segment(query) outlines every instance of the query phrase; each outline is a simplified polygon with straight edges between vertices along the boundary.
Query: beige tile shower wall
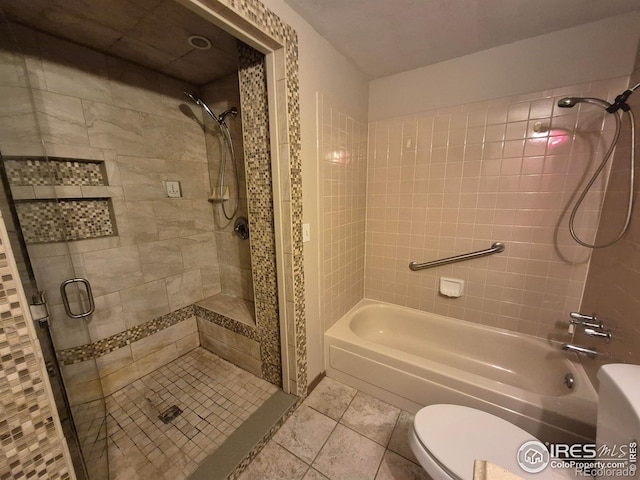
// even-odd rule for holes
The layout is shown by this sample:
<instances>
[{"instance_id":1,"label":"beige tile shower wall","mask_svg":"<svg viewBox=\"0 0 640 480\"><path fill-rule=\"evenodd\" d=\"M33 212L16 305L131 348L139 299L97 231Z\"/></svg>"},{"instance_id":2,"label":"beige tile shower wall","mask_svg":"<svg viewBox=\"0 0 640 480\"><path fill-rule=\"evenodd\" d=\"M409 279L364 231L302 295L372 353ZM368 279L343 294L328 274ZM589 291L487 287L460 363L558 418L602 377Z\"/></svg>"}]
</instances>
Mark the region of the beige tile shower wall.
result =
<instances>
[{"instance_id":1,"label":"beige tile shower wall","mask_svg":"<svg viewBox=\"0 0 640 480\"><path fill-rule=\"evenodd\" d=\"M260 345L258 341L248 338L200 317L197 317L197 327L201 345L208 350L212 352L259 377L262 377L262 364L260 358Z\"/></svg>"},{"instance_id":2,"label":"beige tile shower wall","mask_svg":"<svg viewBox=\"0 0 640 480\"><path fill-rule=\"evenodd\" d=\"M224 215L220 203L213 203L216 242L218 247L218 257L222 292L253 301L253 282L251 270L251 254L249 241L240 239L233 231L235 219L241 216L248 217L245 167L242 137L241 107L238 74L234 73L205 86L201 89L202 97L217 115L233 107L237 108L238 116L227 115L225 122L228 126L231 134L236 162L232 162L230 152L226 152L225 184L230 190L231 199L238 199L238 212L230 221ZM224 144L220 129L209 117L205 117L207 150L211 191L219 187ZM231 213L234 205L232 200L226 203L227 213ZM234 168L237 168L238 186L235 185Z\"/></svg>"},{"instance_id":3,"label":"beige tile shower wall","mask_svg":"<svg viewBox=\"0 0 640 480\"><path fill-rule=\"evenodd\" d=\"M636 207L632 216L629 231L619 242L612 246L594 251L587 278L581 311L587 314L596 313L604 320L606 327L612 330L612 341L607 344L601 340L587 337L579 329L575 337L575 343L591 347L599 351L608 353L610 357L591 359L585 358L581 361L595 383L597 370L604 363L620 362L640 364L640 323L637 318L640 306L640 216ZM619 146L616 150L614 163L597 237L599 243L613 239L624 225L629 184L630 134L629 124L625 118ZM640 81L640 50L629 84L633 86ZM633 111L640 112L640 96L637 92L628 99ZM640 136L636 133L635 151L640 153ZM638 184L636 180L635 195L637 200Z\"/></svg>"},{"instance_id":4,"label":"beige tile shower wall","mask_svg":"<svg viewBox=\"0 0 640 480\"><path fill-rule=\"evenodd\" d=\"M91 360L61 366L66 383L66 389L71 405L76 405L98 399L111 394L192 350L200 345L200 341L195 317L191 317L186 320L176 324L110 352Z\"/></svg>"},{"instance_id":5,"label":"beige tile shower wall","mask_svg":"<svg viewBox=\"0 0 640 480\"><path fill-rule=\"evenodd\" d=\"M576 190L600 161L611 133L611 122L603 123L604 111L592 106L559 110L556 100L566 95L612 98L626 85L626 79L614 79L489 101L374 122L369 125L365 296L406 306L542 337L566 337L565 313L579 306L591 251L575 244L568 234L568 204L575 200ZM505 253L414 273L407 268L410 261L426 261L484 249L497 241L506 243ZM586 240L592 239L597 225L604 181L597 182L576 219L577 230ZM465 281L464 295L459 298L448 298L438 293L439 277L454 277Z\"/></svg>"},{"instance_id":6,"label":"beige tile shower wall","mask_svg":"<svg viewBox=\"0 0 640 480\"><path fill-rule=\"evenodd\" d=\"M366 124L364 120L355 118L333 103L322 94L318 93L318 118L320 150L321 213L320 211L322 239L321 245L322 259L321 282L321 315L324 331L330 327L364 296L364 259L366 191Z\"/></svg>"},{"instance_id":7,"label":"beige tile shower wall","mask_svg":"<svg viewBox=\"0 0 640 480\"><path fill-rule=\"evenodd\" d=\"M40 289L46 290L53 320L53 334L60 349L97 341L220 292L220 280L211 203L206 200L210 194L205 141L199 124L179 109L186 102L182 92L193 88L176 80L86 48L15 25L14 30L26 50L26 60L37 113L37 122L27 113L31 105L27 85L16 66L21 60L15 52L7 51L2 55L3 68L17 73L1 77L0 92L3 99L15 99L19 105L11 108L0 106L0 149L6 155L26 155L43 147L37 140L38 127L42 133L47 155L105 161L119 236L69 243L70 255L65 244L32 245L29 250ZM59 284L72 276L87 277L92 284L98 310L87 323L87 329L78 328L78 320L68 319L62 312ZM181 181L183 198L166 198L162 180ZM190 105L194 115L201 119L201 109Z\"/></svg>"}]
</instances>

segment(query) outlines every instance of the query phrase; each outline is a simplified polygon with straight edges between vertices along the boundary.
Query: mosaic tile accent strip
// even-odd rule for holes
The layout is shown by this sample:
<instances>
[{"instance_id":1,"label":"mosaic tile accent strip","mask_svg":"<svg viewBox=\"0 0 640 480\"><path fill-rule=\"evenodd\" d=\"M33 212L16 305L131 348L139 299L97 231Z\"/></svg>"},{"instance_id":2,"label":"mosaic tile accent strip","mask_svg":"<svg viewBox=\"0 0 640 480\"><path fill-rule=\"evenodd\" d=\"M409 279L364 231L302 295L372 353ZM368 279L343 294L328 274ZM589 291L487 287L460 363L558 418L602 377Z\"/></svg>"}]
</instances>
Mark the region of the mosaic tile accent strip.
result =
<instances>
[{"instance_id":1,"label":"mosaic tile accent strip","mask_svg":"<svg viewBox=\"0 0 640 480\"><path fill-rule=\"evenodd\" d=\"M53 417L53 410L45 389L42 370L34 353L37 349L37 341L30 336L17 290L17 276L7 259L3 237L0 247L0 392L0 479L28 478L33 479L70 479L69 468L63 456L62 433L57 433Z\"/></svg>"},{"instance_id":2,"label":"mosaic tile accent strip","mask_svg":"<svg viewBox=\"0 0 640 480\"><path fill-rule=\"evenodd\" d=\"M154 334L171 326L186 320L194 316L194 305L189 305L178 310L161 316L132 328L95 342L62 350L57 353L58 359L62 365L69 365L100 357L125 346Z\"/></svg>"},{"instance_id":3,"label":"mosaic tile accent strip","mask_svg":"<svg viewBox=\"0 0 640 480\"><path fill-rule=\"evenodd\" d=\"M41 186L50 185L73 186L107 186L107 180L103 162L73 159L51 158L41 157L25 158L9 157L3 160L10 185L19 186Z\"/></svg>"},{"instance_id":4,"label":"mosaic tile accent strip","mask_svg":"<svg viewBox=\"0 0 640 480\"><path fill-rule=\"evenodd\" d=\"M302 226L303 220L302 191L302 163L300 153L301 147L299 119L300 115L298 72L298 48L297 35L293 29L288 28L286 32L287 44L287 49L285 66L287 83L287 105L290 124L289 131L290 189L291 193L292 261L293 288L294 318L294 324L296 347L296 376L298 389L297 394L304 397L307 393L307 365L305 305Z\"/></svg>"},{"instance_id":5,"label":"mosaic tile accent strip","mask_svg":"<svg viewBox=\"0 0 640 480\"><path fill-rule=\"evenodd\" d=\"M279 17L258 0L219 0L216 2L234 11L243 17L247 19L260 28L262 32L275 39L280 43L285 44L288 31L292 29L281 21Z\"/></svg>"},{"instance_id":6,"label":"mosaic tile accent strip","mask_svg":"<svg viewBox=\"0 0 640 480\"><path fill-rule=\"evenodd\" d=\"M230 318L226 316L203 307L199 305L194 305L194 314L198 317L202 319L218 325L240 335L244 336L252 340L259 341L259 335L255 328L251 326Z\"/></svg>"},{"instance_id":7,"label":"mosaic tile accent strip","mask_svg":"<svg viewBox=\"0 0 640 480\"><path fill-rule=\"evenodd\" d=\"M245 337L258 341L258 333L253 327L202 307L198 305L192 304L176 311L161 316L140 325L95 342L62 350L56 353L62 365L69 365L97 358L137 341L147 337L176 324L189 319L195 315L205 320L209 321Z\"/></svg>"},{"instance_id":8,"label":"mosaic tile accent strip","mask_svg":"<svg viewBox=\"0 0 640 480\"><path fill-rule=\"evenodd\" d=\"M287 138L281 140L288 147L289 171L288 185L283 186L291 191L291 232L284 233L289 238L283 239L292 245L292 261L285 275L292 280L293 288L291 299L288 292L286 300L293 304L293 315L295 338L296 371L295 375L298 395L304 396L306 392L307 375L306 370L306 339L302 236L302 194L300 144L300 122L298 68L298 44L296 32L258 0L219 0L217 2L250 21L264 33L285 47L285 81L287 114L286 118ZM246 129L252 133L244 138L245 150L257 154L256 159L247 153L247 162L256 161L262 168L263 178L270 178L268 157L269 147L268 129L264 131L255 127L269 124L266 120L267 110L261 101L266 98L266 88L259 65L242 64L252 56L251 51L241 52L240 84L244 118L248 108L252 111L249 118L251 127ZM280 354L276 352L275 341L279 346L279 336L277 326L269 322L270 317L266 317L263 325L258 321L263 353L263 372L266 378L280 377L281 366L279 362ZM269 206L256 204L256 209L260 214L269 213ZM274 197L265 191L264 196L259 198L264 202ZM248 176L261 170L257 168L247 170ZM273 274L275 278L275 263L273 263ZM272 314L277 314L277 305ZM257 119L261 119L264 123L258 123ZM266 157L259 161L260 155ZM256 310L261 313L261 307ZM257 104L251 102L258 100Z\"/></svg>"},{"instance_id":9,"label":"mosaic tile accent strip","mask_svg":"<svg viewBox=\"0 0 640 480\"><path fill-rule=\"evenodd\" d=\"M55 242L97 238L116 235L115 223L110 205L110 199L65 199L67 200L16 201L15 205L26 244Z\"/></svg>"},{"instance_id":10,"label":"mosaic tile accent strip","mask_svg":"<svg viewBox=\"0 0 640 480\"><path fill-rule=\"evenodd\" d=\"M277 282L275 261L276 255L275 246L273 198L266 81L266 75L263 55L252 48L243 44L239 44L239 77L243 122L250 123L253 128L243 129L243 142L245 150L245 168L247 180L247 197L250 226L252 232L251 253L254 284L254 299L256 306L256 324L260 343L263 378L278 386L282 385L282 370L280 348Z\"/></svg>"}]
</instances>

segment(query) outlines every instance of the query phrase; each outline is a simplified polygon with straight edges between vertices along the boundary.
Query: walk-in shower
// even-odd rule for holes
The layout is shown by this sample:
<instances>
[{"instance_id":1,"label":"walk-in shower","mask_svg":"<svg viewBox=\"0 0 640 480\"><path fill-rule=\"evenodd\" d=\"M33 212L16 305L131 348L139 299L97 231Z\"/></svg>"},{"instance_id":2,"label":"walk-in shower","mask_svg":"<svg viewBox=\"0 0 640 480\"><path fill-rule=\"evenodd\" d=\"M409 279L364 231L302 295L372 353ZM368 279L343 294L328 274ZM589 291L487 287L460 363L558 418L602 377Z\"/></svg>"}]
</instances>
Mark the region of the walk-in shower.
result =
<instances>
[{"instance_id":1,"label":"walk-in shower","mask_svg":"<svg viewBox=\"0 0 640 480\"><path fill-rule=\"evenodd\" d=\"M232 107L224 111L220 115L216 115L206 103L195 93L184 92L185 96L198 105L213 119L218 126L223 136L223 141L221 165L218 181L218 190L213 192L211 196L211 200L220 203L223 214L227 220L233 219L238 210L239 202L238 194L239 184L237 162L230 131L225 119L229 115L235 117L238 113L237 107ZM226 182L226 167L229 159L233 173L233 179L234 183L229 187ZM232 206L228 207L226 202L231 202ZM235 198L232 198L232 192L235 192Z\"/></svg>"},{"instance_id":2,"label":"walk-in shower","mask_svg":"<svg viewBox=\"0 0 640 480\"><path fill-rule=\"evenodd\" d=\"M563 108L571 108L580 103L591 104L602 108L615 118L615 129L611 143L604 155L603 159L596 169L585 187L579 196L571 212L569 220L569 230L572 237L577 243L585 247L594 249L607 247L617 243L628 230L632 216L635 178L635 122L633 112L626 101L635 90L640 87L639 83L617 96L613 104L599 98L583 97L566 97L559 100L557 106ZM609 161L620 138L621 122L620 110L627 114L630 126L630 145L628 185L628 196L625 222L616 237L609 241L598 244L591 244L580 239L575 230L575 218L585 198Z\"/></svg>"},{"instance_id":3,"label":"walk-in shower","mask_svg":"<svg viewBox=\"0 0 640 480\"><path fill-rule=\"evenodd\" d=\"M172 2L162 2L152 11L142 13L139 23L149 25L157 19L171 18L165 38L178 40L185 30L199 31L217 40L217 49L191 51L192 62L176 71L166 71L173 51L157 50L149 61L132 54L127 60L107 49L78 43L83 36L71 26L49 21L40 25L18 4L3 4L0 14L0 86L0 107L10 128L0 129L0 165L6 172L0 203L27 296L46 291L47 307L39 294L32 302L45 311L52 338L39 339L53 360L47 363L56 403L79 480L168 477L183 479L263 406L276 421L283 412L266 401L282 391L278 298L274 250L273 191L270 150L261 132L269 132L267 106L245 108L247 98L268 98L266 82L249 68L264 67L264 56ZM96 307L86 317L76 318L87 299L80 290L66 303L59 285L75 290L78 277L90 281ZM230 191L239 180L241 196L225 201L224 212L209 200L223 161L227 171L218 190ZM185 115L183 90L199 92L220 116L207 107L198 120ZM266 145L260 158L252 158L250 174L245 175L243 132ZM254 306L253 263L260 266L259 309ZM63 118L46 113L61 99L69 109ZM247 236L249 219L256 241L245 242L235 237L234 228ZM170 196L164 185L169 181L181 184L177 196ZM238 448L238 458L227 464L234 469L248 452ZM19 113L13 109L14 100L21 105ZM48 3L36 1L48 13ZM37 332L49 336L43 326ZM35 404L27 403L28 415ZM13 419L0 432L12 427Z\"/></svg>"}]
</instances>

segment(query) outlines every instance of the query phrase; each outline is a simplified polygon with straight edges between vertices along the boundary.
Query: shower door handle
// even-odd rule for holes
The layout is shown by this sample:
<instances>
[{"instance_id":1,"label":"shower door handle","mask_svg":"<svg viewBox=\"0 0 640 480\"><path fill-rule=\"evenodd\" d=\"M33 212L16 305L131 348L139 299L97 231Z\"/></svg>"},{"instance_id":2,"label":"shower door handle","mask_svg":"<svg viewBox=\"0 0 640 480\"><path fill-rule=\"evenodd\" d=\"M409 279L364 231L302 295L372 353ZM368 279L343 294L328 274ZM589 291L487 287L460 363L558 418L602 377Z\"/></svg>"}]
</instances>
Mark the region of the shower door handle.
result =
<instances>
[{"instance_id":1,"label":"shower door handle","mask_svg":"<svg viewBox=\"0 0 640 480\"><path fill-rule=\"evenodd\" d=\"M73 278L63 282L60 287L61 294L65 310L67 315L72 318L83 318L92 314L95 310L95 305L91 287L89 281L83 278ZM86 311L78 313L72 313L67 293L67 287L74 283L79 283L84 285L87 295L89 303L89 307Z\"/></svg>"}]
</instances>

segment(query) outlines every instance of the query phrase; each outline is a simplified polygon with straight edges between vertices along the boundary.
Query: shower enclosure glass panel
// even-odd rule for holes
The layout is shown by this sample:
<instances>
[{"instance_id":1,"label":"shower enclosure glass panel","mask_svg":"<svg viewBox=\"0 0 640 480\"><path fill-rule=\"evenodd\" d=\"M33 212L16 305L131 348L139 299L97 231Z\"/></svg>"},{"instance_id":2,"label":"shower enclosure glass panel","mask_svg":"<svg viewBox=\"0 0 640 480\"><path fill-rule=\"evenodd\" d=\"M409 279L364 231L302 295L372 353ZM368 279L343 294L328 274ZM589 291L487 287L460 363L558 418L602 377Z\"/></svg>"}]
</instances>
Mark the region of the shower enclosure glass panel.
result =
<instances>
[{"instance_id":1,"label":"shower enclosure glass panel","mask_svg":"<svg viewBox=\"0 0 640 480\"><path fill-rule=\"evenodd\" d=\"M42 130L42 115L38 106L39 92L34 83L37 75L29 56L29 45L32 40L25 29L8 21L0 10L0 53L3 74L0 78L0 116L2 123L0 130L1 176L0 209L7 228L27 298L34 304L32 311L58 411L72 457L77 479L104 480L109 478L106 426L106 410L95 359L89 357L82 362L61 356L64 349L81 349L91 341L86 318L71 318L65 313L60 286L65 281L79 276L69 243L83 233L70 228L69 217L86 215L95 205L95 200L90 201L77 194L78 184L94 177L100 166L94 162L82 163L47 157L45 137ZM74 283L66 289L72 311L84 310L88 300L85 289Z\"/></svg>"}]
</instances>

